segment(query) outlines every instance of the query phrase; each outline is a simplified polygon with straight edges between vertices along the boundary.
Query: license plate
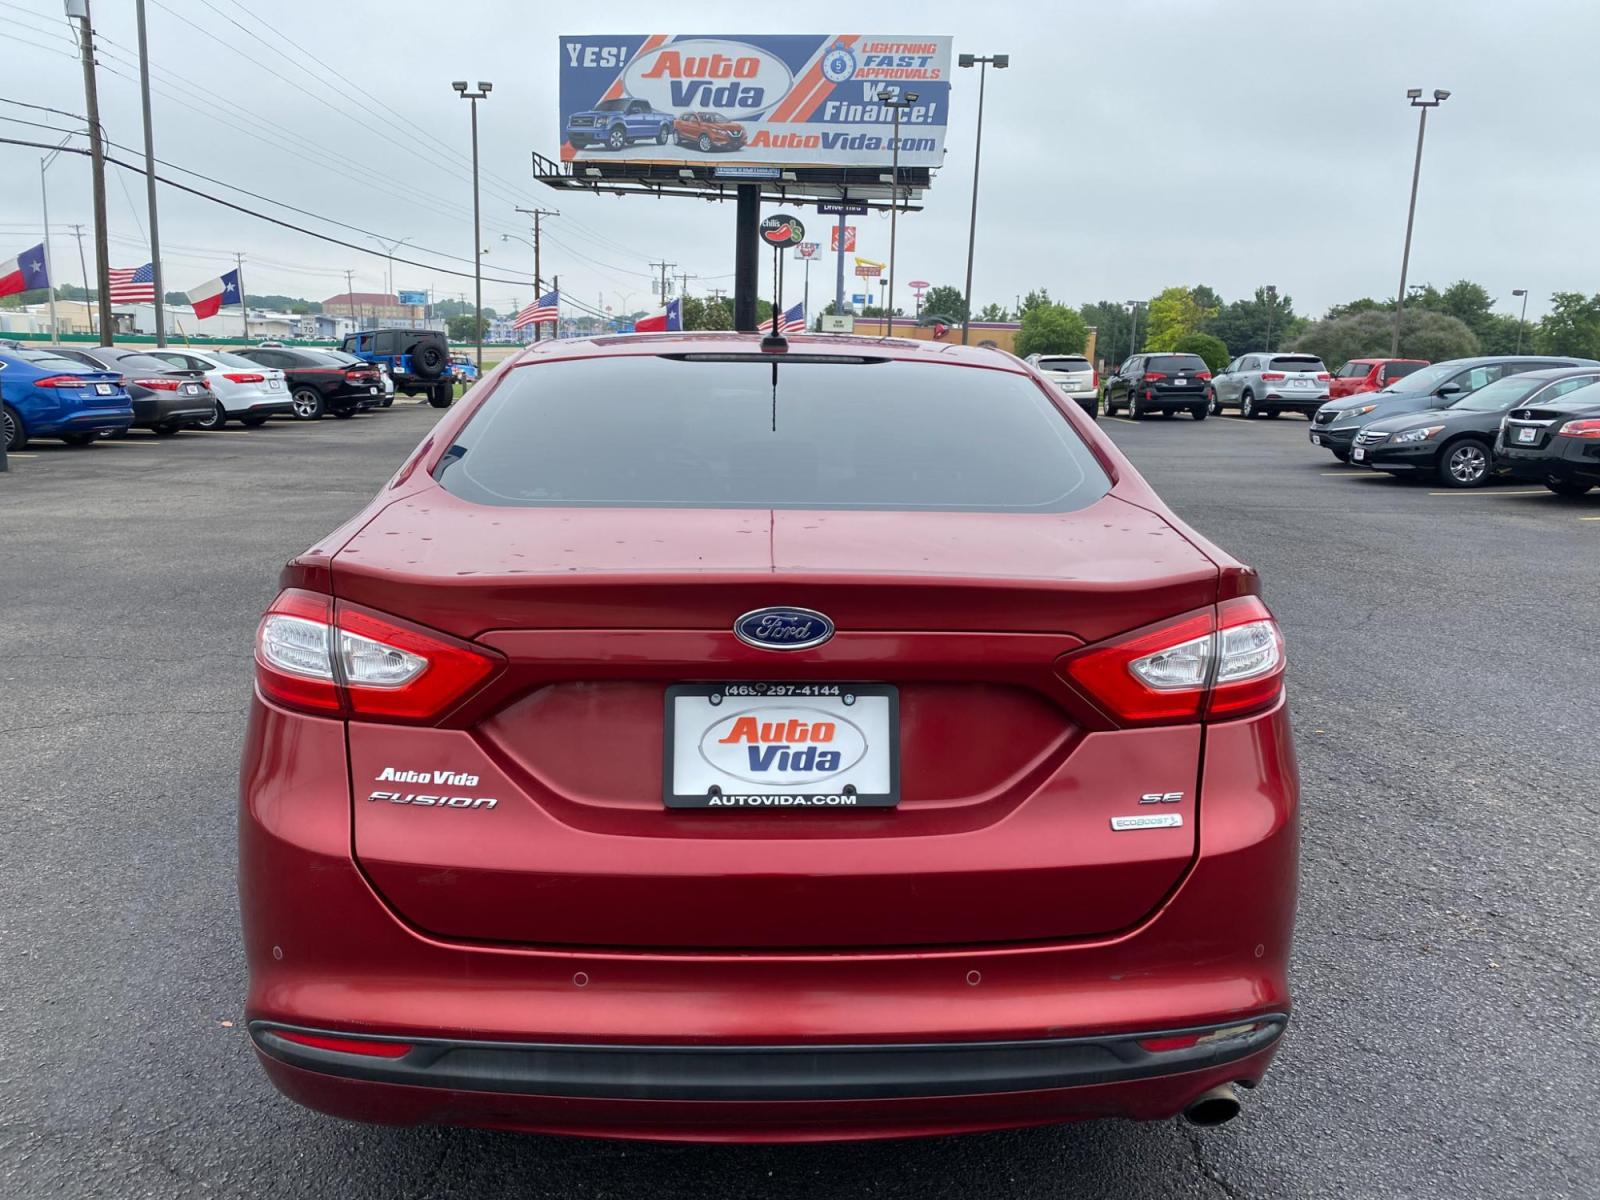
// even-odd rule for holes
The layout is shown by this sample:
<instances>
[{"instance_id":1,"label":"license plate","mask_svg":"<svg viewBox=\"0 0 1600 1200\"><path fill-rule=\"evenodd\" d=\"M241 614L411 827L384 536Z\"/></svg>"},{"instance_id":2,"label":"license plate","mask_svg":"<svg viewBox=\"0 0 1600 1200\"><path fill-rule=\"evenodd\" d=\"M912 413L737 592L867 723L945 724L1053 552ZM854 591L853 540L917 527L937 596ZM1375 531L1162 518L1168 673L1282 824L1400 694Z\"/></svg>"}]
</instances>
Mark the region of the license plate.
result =
<instances>
[{"instance_id":1,"label":"license plate","mask_svg":"<svg viewBox=\"0 0 1600 1200\"><path fill-rule=\"evenodd\" d=\"M1312 444L1318 446L1322 446L1322 440L1319 434L1311 434L1310 439Z\"/></svg>"},{"instance_id":2,"label":"license plate","mask_svg":"<svg viewBox=\"0 0 1600 1200\"><path fill-rule=\"evenodd\" d=\"M1298 389L1310 389L1313 385L1313 381L1302 379L1295 379L1289 381L1291 387Z\"/></svg>"},{"instance_id":3,"label":"license plate","mask_svg":"<svg viewBox=\"0 0 1600 1200\"><path fill-rule=\"evenodd\" d=\"M1366 452L1364 448L1357 447L1352 450L1352 459L1355 461L1364 461L1366 456Z\"/></svg>"},{"instance_id":4,"label":"license plate","mask_svg":"<svg viewBox=\"0 0 1600 1200\"><path fill-rule=\"evenodd\" d=\"M1179 387L1187 386L1189 384L1189 380L1184 377L1178 377L1173 380L1173 385Z\"/></svg>"},{"instance_id":5,"label":"license plate","mask_svg":"<svg viewBox=\"0 0 1600 1200\"><path fill-rule=\"evenodd\" d=\"M379 387L373 386L369 388L369 394L375 395L379 392Z\"/></svg>"},{"instance_id":6,"label":"license plate","mask_svg":"<svg viewBox=\"0 0 1600 1200\"><path fill-rule=\"evenodd\" d=\"M664 805L668 808L725 809L894 807L899 799L898 689L882 684L752 682L673 685L666 692Z\"/></svg>"},{"instance_id":7,"label":"license plate","mask_svg":"<svg viewBox=\"0 0 1600 1200\"><path fill-rule=\"evenodd\" d=\"M97 395L106 396L113 395L115 390L113 385L106 383L100 383L95 385L95 391Z\"/></svg>"},{"instance_id":8,"label":"license plate","mask_svg":"<svg viewBox=\"0 0 1600 1200\"><path fill-rule=\"evenodd\" d=\"M273 379L268 382L269 390L275 390L279 389L281 385L279 380Z\"/></svg>"},{"instance_id":9,"label":"license plate","mask_svg":"<svg viewBox=\"0 0 1600 1200\"><path fill-rule=\"evenodd\" d=\"M1520 443L1532 443L1536 441L1538 432L1536 428L1523 428L1516 431L1516 440Z\"/></svg>"},{"instance_id":10,"label":"license plate","mask_svg":"<svg viewBox=\"0 0 1600 1200\"><path fill-rule=\"evenodd\" d=\"M193 384L186 384L183 388L184 393L188 395L198 395L203 390L199 385Z\"/></svg>"}]
</instances>

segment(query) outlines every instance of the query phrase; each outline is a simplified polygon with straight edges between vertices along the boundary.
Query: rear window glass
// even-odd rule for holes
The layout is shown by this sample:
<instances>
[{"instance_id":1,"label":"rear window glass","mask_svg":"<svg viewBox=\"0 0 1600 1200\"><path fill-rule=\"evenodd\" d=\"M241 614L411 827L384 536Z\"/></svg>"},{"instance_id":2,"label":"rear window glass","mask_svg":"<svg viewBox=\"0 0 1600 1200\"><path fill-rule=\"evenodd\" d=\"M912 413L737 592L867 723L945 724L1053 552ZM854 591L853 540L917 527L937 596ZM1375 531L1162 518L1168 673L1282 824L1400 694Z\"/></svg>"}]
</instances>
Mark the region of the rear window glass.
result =
<instances>
[{"instance_id":1,"label":"rear window glass","mask_svg":"<svg viewBox=\"0 0 1600 1200\"><path fill-rule=\"evenodd\" d=\"M1420 362L1393 362L1385 365L1382 371L1383 378L1387 380L1394 380L1410 375L1428 364Z\"/></svg>"},{"instance_id":2,"label":"rear window glass","mask_svg":"<svg viewBox=\"0 0 1600 1200\"><path fill-rule=\"evenodd\" d=\"M1321 373L1326 371L1324 364L1318 358L1306 356L1284 356L1271 359L1270 369L1291 372L1306 372Z\"/></svg>"},{"instance_id":3,"label":"rear window glass","mask_svg":"<svg viewBox=\"0 0 1600 1200\"><path fill-rule=\"evenodd\" d=\"M254 361L234 353L217 351L210 351L210 357L223 366L242 367L250 367L262 365Z\"/></svg>"},{"instance_id":4,"label":"rear window glass","mask_svg":"<svg viewBox=\"0 0 1600 1200\"><path fill-rule=\"evenodd\" d=\"M1339 378L1351 378L1364 377L1371 372L1373 364L1369 361L1353 361L1345 364L1337 373Z\"/></svg>"},{"instance_id":5,"label":"rear window glass","mask_svg":"<svg viewBox=\"0 0 1600 1200\"><path fill-rule=\"evenodd\" d=\"M42 370L78 374L101 369L90 367L82 361L62 357L54 351L27 349L6 352L10 356L29 363Z\"/></svg>"},{"instance_id":6,"label":"rear window glass","mask_svg":"<svg viewBox=\"0 0 1600 1200\"><path fill-rule=\"evenodd\" d=\"M1149 358L1145 369L1157 371L1200 371L1209 369L1198 355L1178 354L1180 355L1154 355Z\"/></svg>"},{"instance_id":7,"label":"rear window glass","mask_svg":"<svg viewBox=\"0 0 1600 1200\"><path fill-rule=\"evenodd\" d=\"M705 361L630 356L514 368L457 436L435 473L442 487L465 500L489 505L1018 511L1064 512L1088 505L1108 492L1110 482L1088 448L1040 387L1027 377L1007 372L902 361L854 363L776 362L752 357L750 361Z\"/></svg>"},{"instance_id":8,"label":"rear window glass","mask_svg":"<svg viewBox=\"0 0 1600 1200\"><path fill-rule=\"evenodd\" d=\"M1037 364L1038 368L1045 371L1067 372L1074 371L1087 371L1091 369L1091 365L1087 359L1079 357L1056 357L1052 358L1041 358Z\"/></svg>"},{"instance_id":9,"label":"rear window glass","mask_svg":"<svg viewBox=\"0 0 1600 1200\"><path fill-rule=\"evenodd\" d=\"M168 372L178 369L188 368L176 368L173 363L145 354L128 354L116 360L118 368L130 371L145 371Z\"/></svg>"}]
</instances>

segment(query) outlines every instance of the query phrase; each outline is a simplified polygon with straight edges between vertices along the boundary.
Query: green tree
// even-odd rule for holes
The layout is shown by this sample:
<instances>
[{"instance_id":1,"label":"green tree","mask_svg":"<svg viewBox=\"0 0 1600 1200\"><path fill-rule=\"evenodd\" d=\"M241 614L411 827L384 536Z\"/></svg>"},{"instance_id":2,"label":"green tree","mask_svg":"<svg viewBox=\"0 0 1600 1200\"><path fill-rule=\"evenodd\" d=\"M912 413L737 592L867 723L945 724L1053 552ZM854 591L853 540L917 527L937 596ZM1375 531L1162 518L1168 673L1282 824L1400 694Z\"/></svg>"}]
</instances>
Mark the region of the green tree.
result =
<instances>
[{"instance_id":1,"label":"green tree","mask_svg":"<svg viewBox=\"0 0 1600 1200\"><path fill-rule=\"evenodd\" d=\"M1169 350L1184 336L1199 331L1203 322L1217 314L1216 310L1205 307L1196 296L1193 289L1185 287L1169 287L1151 300L1146 311L1147 345L1157 350Z\"/></svg>"},{"instance_id":2,"label":"green tree","mask_svg":"<svg viewBox=\"0 0 1600 1200\"><path fill-rule=\"evenodd\" d=\"M960 289L946 284L929 289L925 295L921 309L922 315L944 317L953 322L959 322L966 318L968 309L964 298Z\"/></svg>"},{"instance_id":3,"label":"green tree","mask_svg":"<svg viewBox=\"0 0 1600 1200\"><path fill-rule=\"evenodd\" d=\"M1387 357L1390 353L1394 324L1393 312L1374 310L1312 323L1294 340L1289 349L1317 354L1329 368L1335 370L1351 358ZM1481 351L1478 340L1464 322L1442 313L1408 307L1401 321L1400 354L1405 357L1423 358L1433 362L1475 355Z\"/></svg>"},{"instance_id":4,"label":"green tree","mask_svg":"<svg viewBox=\"0 0 1600 1200\"><path fill-rule=\"evenodd\" d=\"M1387 310L1392 311L1393 300L1381 302L1370 297L1364 297L1344 304L1331 306L1327 311L1324 318L1329 320L1366 312Z\"/></svg>"},{"instance_id":5,"label":"green tree","mask_svg":"<svg viewBox=\"0 0 1600 1200\"><path fill-rule=\"evenodd\" d=\"M1088 326L1096 329L1096 355L1110 365L1119 363L1139 348L1129 344L1130 331L1141 336L1144 331L1142 316L1138 329L1133 331L1129 311L1119 302L1103 300L1082 305L1078 311L1080 316Z\"/></svg>"},{"instance_id":6,"label":"green tree","mask_svg":"<svg viewBox=\"0 0 1600 1200\"><path fill-rule=\"evenodd\" d=\"M489 324L487 316L478 322L476 333L474 318L469 313L449 317L446 322L447 334L451 341L461 343L476 343L480 336L487 336Z\"/></svg>"},{"instance_id":7,"label":"green tree","mask_svg":"<svg viewBox=\"0 0 1600 1200\"><path fill-rule=\"evenodd\" d=\"M1051 301L1047 289L1041 288L1028 292L1019 303L1018 316L1019 320L1034 308L1050 305Z\"/></svg>"},{"instance_id":8,"label":"green tree","mask_svg":"<svg viewBox=\"0 0 1600 1200\"><path fill-rule=\"evenodd\" d=\"M733 324L732 299L725 297L720 298L687 296L682 301L682 325L685 330L732 330Z\"/></svg>"},{"instance_id":9,"label":"green tree","mask_svg":"<svg viewBox=\"0 0 1600 1200\"><path fill-rule=\"evenodd\" d=\"M1015 345L1017 354L1025 357L1035 353L1077 354L1083 352L1088 336L1088 326L1078 313L1060 304L1044 303L1025 308Z\"/></svg>"},{"instance_id":10,"label":"green tree","mask_svg":"<svg viewBox=\"0 0 1600 1200\"><path fill-rule=\"evenodd\" d=\"M1227 345L1234 356L1268 348L1269 322L1270 317L1270 348L1282 348L1303 330L1304 320L1295 314L1291 295L1280 295L1270 300L1265 288L1257 288L1252 298L1235 300L1201 323L1200 331L1218 338Z\"/></svg>"},{"instance_id":11,"label":"green tree","mask_svg":"<svg viewBox=\"0 0 1600 1200\"><path fill-rule=\"evenodd\" d=\"M1178 339L1171 348L1176 352L1196 354L1204 360L1208 368L1214 373L1220 372L1227 366L1230 360L1228 348L1221 340L1210 334L1195 332Z\"/></svg>"},{"instance_id":12,"label":"green tree","mask_svg":"<svg viewBox=\"0 0 1600 1200\"><path fill-rule=\"evenodd\" d=\"M1552 309L1539 324L1536 340L1539 350L1544 353L1593 358L1600 358L1600 294L1588 299L1578 292L1557 292L1551 297Z\"/></svg>"},{"instance_id":13,"label":"green tree","mask_svg":"<svg viewBox=\"0 0 1600 1200\"><path fill-rule=\"evenodd\" d=\"M981 321L989 321L998 322L1010 320L1009 310L1001 305L992 302L985 305L977 315L975 319Z\"/></svg>"}]
</instances>

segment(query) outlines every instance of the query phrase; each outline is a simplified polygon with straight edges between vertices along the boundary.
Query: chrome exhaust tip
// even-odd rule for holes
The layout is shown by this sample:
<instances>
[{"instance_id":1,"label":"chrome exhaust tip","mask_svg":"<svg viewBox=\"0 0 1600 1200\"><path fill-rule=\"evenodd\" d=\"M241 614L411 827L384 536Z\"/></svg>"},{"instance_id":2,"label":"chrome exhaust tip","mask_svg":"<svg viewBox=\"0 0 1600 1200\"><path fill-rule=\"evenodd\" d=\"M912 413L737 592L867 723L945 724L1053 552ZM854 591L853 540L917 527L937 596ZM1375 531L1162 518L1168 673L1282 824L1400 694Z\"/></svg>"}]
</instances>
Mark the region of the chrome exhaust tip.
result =
<instances>
[{"instance_id":1,"label":"chrome exhaust tip","mask_svg":"<svg viewBox=\"0 0 1600 1200\"><path fill-rule=\"evenodd\" d=\"M1241 1107L1233 1084L1223 1084L1206 1091L1190 1103L1183 1111L1183 1118L1192 1125L1200 1127L1215 1127L1229 1122L1238 1115Z\"/></svg>"}]
</instances>

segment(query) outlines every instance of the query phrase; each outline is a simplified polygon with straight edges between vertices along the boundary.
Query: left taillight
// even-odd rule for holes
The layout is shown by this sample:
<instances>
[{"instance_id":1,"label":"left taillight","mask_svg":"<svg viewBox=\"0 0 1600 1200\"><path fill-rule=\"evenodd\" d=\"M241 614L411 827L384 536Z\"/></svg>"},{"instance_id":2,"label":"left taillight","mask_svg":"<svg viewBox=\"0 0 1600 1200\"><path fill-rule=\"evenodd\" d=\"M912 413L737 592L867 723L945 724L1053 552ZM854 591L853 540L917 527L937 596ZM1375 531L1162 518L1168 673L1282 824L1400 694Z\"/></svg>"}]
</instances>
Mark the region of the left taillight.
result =
<instances>
[{"instance_id":1,"label":"left taillight","mask_svg":"<svg viewBox=\"0 0 1600 1200\"><path fill-rule=\"evenodd\" d=\"M89 386L90 381L80 376L68 374L44 377L35 381L33 386L41 388L59 389L68 388L80 388Z\"/></svg>"},{"instance_id":2,"label":"left taillight","mask_svg":"<svg viewBox=\"0 0 1600 1200\"><path fill-rule=\"evenodd\" d=\"M281 593L264 615L258 628L255 651L257 683L263 696L277 704L310 712L406 722L424 722L441 716L494 673L502 661L490 653L406 621L298 588Z\"/></svg>"},{"instance_id":3,"label":"left taillight","mask_svg":"<svg viewBox=\"0 0 1600 1200\"><path fill-rule=\"evenodd\" d=\"M1285 658L1283 637L1269 610L1257 597L1247 595L1150 626L1070 655L1064 662L1065 673L1121 724L1134 725L1181 723L1206 719L1233 719L1271 707L1282 693Z\"/></svg>"}]
</instances>

